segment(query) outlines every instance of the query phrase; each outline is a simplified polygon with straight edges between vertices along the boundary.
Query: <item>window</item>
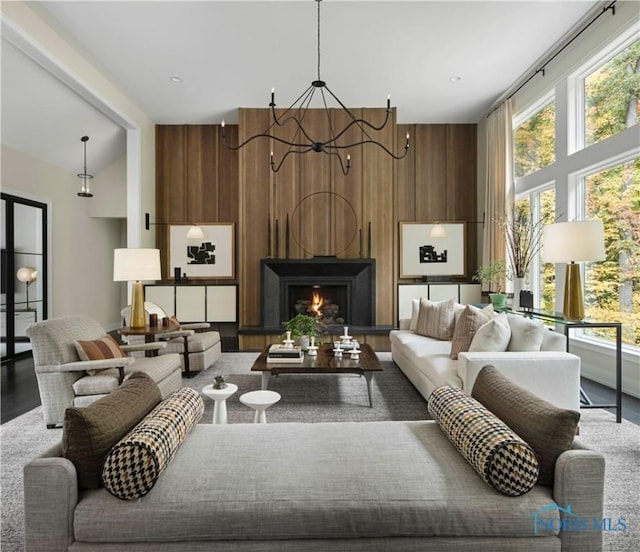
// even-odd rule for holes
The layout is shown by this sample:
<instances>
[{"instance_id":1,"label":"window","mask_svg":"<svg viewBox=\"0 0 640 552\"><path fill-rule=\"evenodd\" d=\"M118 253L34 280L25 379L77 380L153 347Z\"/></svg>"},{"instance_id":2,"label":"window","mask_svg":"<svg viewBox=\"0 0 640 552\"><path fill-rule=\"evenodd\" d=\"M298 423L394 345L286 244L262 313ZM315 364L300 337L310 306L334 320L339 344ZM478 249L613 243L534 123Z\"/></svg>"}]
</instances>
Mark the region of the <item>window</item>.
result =
<instances>
[{"instance_id":1,"label":"window","mask_svg":"<svg viewBox=\"0 0 640 552\"><path fill-rule=\"evenodd\" d=\"M523 177L555 162L555 102L549 102L514 129L514 169L515 177Z\"/></svg>"},{"instance_id":2,"label":"window","mask_svg":"<svg viewBox=\"0 0 640 552\"><path fill-rule=\"evenodd\" d=\"M542 262L542 246L538 255L535 256L525 280L525 287L533 292L534 298L534 307L548 311L555 311L555 264ZM555 221L555 187L552 185L517 198L515 209L519 211L528 211L534 224L543 221Z\"/></svg>"},{"instance_id":3,"label":"window","mask_svg":"<svg viewBox=\"0 0 640 552\"><path fill-rule=\"evenodd\" d=\"M638 124L638 119L640 112L640 40L638 40L585 76L583 89L584 99L584 145L588 146L610 137L631 126Z\"/></svg>"},{"instance_id":4,"label":"window","mask_svg":"<svg viewBox=\"0 0 640 552\"><path fill-rule=\"evenodd\" d=\"M623 323L623 343L640 346L640 156L629 161L586 176L583 180L584 219L600 219L604 222L606 261L598 263L587 263L585 267L585 311L587 318L603 321L618 321ZM591 335L610 339L609 334L594 330Z\"/></svg>"}]
</instances>

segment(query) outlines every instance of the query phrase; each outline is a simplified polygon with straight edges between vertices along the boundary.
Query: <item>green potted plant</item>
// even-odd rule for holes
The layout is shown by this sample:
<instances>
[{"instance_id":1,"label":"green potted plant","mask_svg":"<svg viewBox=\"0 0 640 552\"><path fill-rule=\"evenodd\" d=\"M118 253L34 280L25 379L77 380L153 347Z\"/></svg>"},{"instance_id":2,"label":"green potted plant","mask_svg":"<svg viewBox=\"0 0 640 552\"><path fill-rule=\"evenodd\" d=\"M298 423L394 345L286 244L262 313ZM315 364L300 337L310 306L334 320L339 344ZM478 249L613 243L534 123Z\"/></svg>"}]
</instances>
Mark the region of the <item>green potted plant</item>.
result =
<instances>
[{"instance_id":1,"label":"green potted plant","mask_svg":"<svg viewBox=\"0 0 640 552\"><path fill-rule=\"evenodd\" d=\"M289 320L284 322L283 325L286 331L291 332L291 336L298 339L297 340L304 351L308 348L310 336L317 336L319 332L319 323L318 319L309 315L299 313Z\"/></svg>"},{"instance_id":2,"label":"green potted plant","mask_svg":"<svg viewBox=\"0 0 640 552\"><path fill-rule=\"evenodd\" d=\"M511 273L505 260L497 260L489 263L490 264L480 266L474 276L474 280L486 283L489 287L489 295L491 302L495 308L504 308L506 305L506 300L507 296L503 286L505 280L511 280Z\"/></svg>"}]
</instances>

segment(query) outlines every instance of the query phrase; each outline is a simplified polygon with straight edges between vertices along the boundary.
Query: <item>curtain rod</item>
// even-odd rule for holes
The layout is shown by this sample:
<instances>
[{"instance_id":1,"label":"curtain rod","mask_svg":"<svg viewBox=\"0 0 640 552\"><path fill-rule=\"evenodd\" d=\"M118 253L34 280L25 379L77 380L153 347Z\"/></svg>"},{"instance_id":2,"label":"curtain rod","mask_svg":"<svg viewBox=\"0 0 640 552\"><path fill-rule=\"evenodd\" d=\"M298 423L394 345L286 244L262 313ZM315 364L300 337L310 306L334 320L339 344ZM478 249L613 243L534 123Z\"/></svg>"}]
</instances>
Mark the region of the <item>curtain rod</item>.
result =
<instances>
[{"instance_id":1,"label":"curtain rod","mask_svg":"<svg viewBox=\"0 0 640 552\"><path fill-rule=\"evenodd\" d=\"M612 11L612 15L615 15L615 5L618 0L613 0L596 15L578 32L549 58L543 65L532 74L523 82L506 98L488 112L487 118L505 102L510 99L534 78L541 73L545 76L546 67L558 56L563 52L580 36L594 23L603 15L608 11Z\"/></svg>"}]
</instances>

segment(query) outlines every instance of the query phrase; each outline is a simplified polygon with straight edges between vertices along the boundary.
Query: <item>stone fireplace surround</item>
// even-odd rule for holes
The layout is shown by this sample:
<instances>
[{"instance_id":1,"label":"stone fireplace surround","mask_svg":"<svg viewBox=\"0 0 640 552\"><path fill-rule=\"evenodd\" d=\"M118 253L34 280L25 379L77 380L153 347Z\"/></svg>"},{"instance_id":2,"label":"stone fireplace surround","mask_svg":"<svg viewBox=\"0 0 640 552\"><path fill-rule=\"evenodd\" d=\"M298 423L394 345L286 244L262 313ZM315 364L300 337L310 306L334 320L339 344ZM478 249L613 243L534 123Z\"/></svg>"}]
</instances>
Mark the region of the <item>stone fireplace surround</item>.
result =
<instances>
[{"instance_id":1,"label":"stone fireplace surround","mask_svg":"<svg viewBox=\"0 0 640 552\"><path fill-rule=\"evenodd\" d=\"M282 328L282 323L290 318L292 306L288 304L290 296L289 286L328 286L345 285L347 301L346 309L347 315L346 325L367 327L375 325L375 259L341 259L334 257L315 257L310 259L261 259L261 319L263 328Z\"/></svg>"}]
</instances>

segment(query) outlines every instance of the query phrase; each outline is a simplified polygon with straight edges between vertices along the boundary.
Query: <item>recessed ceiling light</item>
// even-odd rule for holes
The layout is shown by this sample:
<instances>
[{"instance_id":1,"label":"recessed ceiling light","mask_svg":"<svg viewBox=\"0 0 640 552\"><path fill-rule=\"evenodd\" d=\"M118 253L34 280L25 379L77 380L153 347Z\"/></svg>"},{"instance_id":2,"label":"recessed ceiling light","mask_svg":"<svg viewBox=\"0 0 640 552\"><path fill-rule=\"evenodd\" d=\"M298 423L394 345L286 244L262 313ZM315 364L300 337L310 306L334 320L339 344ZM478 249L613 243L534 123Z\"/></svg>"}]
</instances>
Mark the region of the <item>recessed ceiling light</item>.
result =
<instances>
[{"instance_id":1,"label":"recessed ceiling light","mask_svg":"<svg viewBox=\"0 0 640 552\"><path fill-rule=\"evenodd\" d=\"M450 82L459 82L462 78L463 77L457 76L452 76L449 78Z\"/></svg>"},{"instance_id":2,"label":"recessed ceiling light","mask_svg":"<svg viewBox=\"0 0 640 552\"><path fill-rule=\"evenodd\" d=\"M177 83L181 83L183 82L183 78L179 76L175 75L169 77L172 82Z\"/></svg>"}]
</instances>

